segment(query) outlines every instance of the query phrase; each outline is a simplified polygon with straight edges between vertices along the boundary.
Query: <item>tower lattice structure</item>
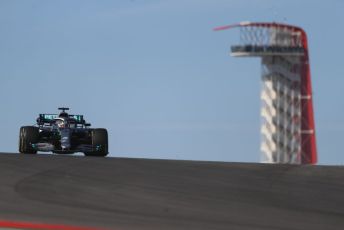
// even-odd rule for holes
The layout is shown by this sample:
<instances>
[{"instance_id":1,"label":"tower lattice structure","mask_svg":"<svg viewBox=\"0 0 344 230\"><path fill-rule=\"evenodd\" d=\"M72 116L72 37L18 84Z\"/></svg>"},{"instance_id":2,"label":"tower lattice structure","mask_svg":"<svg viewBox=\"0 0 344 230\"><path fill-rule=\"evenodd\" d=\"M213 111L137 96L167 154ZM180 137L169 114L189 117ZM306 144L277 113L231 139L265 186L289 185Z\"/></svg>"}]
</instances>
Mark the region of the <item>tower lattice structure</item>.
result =
<instances>
[{"instance_id":1,"label":"tower lattice structure","mask_svg":"<svg viewBox=\"0 0 344 230\"><path fill-rule=\"evenodd\" d=\"M314 117L313 109L311 79L307 40L307 36L304 30L298 27L284 24L270 23L260 23L244 22L237 24L215 28L214 31L235 28L239 28L240 32L240 43L231 47L231 55L235 57L260 57L262 69L261 72L261 115L262 119L261 130L261 162L267 163L315 164L317 160Z\"/></svg>"}]
</instances>

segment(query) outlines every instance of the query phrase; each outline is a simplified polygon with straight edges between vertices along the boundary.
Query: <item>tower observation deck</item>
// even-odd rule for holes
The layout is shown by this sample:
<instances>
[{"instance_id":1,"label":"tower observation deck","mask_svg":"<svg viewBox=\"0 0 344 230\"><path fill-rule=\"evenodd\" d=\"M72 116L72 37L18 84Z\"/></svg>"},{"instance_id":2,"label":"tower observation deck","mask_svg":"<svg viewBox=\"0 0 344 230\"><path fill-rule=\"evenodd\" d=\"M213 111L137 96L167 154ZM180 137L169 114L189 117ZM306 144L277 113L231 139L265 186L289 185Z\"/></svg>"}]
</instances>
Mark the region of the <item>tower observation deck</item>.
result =
<instances>
[{"instance_id":1,"label":"tower observation deck","mask_svg":"<svg viewBox=\"0 0 344 230\"><path fill-rule=\"evenodd\" d=\"M235 57L261 57L261 64L262 68L261 77L262 84L261 93L261 115L262 119L261 130L261 162L267 163L315 164L317 161L317 156L313 107L310 69L308 51L307 36L304 30L298 27L284 24L270 23L261 23L244 22L237 24L215 28L215 31L235 28L239 28L240 32L240 43L231 47L231 55Z\"/></svg>"}]
</instances>

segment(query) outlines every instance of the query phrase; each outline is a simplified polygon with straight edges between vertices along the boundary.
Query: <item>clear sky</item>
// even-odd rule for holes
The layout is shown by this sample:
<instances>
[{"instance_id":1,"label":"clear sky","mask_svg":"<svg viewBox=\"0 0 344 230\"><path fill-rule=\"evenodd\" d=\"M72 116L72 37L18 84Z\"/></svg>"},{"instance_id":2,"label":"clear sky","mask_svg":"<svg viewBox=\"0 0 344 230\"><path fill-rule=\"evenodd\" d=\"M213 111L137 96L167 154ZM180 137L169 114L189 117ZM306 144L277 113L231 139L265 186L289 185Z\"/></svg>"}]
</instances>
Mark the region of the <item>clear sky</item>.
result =
<instances>
[{"instance_id":1,"label":"clear sky","mask_svg":"<svg viewBox=\"0 0 344 230\"><path fill-rule=\"evenodd\" d=\"M308 32L313 89L319 164L344 164L344 102L343 98L344 84L344 13L344 1L338 0L321 1L305 0L127 0L116 1L62 0L57 1L41 0L0 0L0 96L1 114L0 151L5 152L17 152L18 135L20 126L33 124L39 113L56 113L59 106L69 106L72 113L83 114L94 127L106 127L109 133L110 156L129 157L253 162L259 162L260 126L260 59L242 59L228 56L230 46L238 42L238 31L212 32L213 27L244 21L282 22L303 27Z\"/></svg>"}]
</instances>

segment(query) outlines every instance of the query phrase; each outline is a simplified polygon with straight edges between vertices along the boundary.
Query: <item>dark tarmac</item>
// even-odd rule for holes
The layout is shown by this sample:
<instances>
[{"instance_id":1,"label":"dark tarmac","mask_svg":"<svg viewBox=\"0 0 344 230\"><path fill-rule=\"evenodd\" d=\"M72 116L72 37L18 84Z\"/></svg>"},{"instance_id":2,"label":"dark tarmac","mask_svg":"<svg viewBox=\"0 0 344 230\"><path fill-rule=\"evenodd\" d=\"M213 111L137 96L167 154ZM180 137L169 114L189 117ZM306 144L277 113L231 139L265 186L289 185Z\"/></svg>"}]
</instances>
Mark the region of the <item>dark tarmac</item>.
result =
<instances>
[{"instance_id":1,"label":"dark tarmac","mask_svg":"<svg viewBox=\"0 0 344 230\"><path fill-rule=\"evenodd\" d=\"M0 219L8 220L96 227L103 227L116 230L141 230L198 229L220 230L236 229L240 230L265 229L283 230L300 229L322 230L327 229L344 229L344 167L326 166L303 166L208 162L111 158L103 158L75 156L3 154L0 157Z\"/></svg>"}]
</instances>

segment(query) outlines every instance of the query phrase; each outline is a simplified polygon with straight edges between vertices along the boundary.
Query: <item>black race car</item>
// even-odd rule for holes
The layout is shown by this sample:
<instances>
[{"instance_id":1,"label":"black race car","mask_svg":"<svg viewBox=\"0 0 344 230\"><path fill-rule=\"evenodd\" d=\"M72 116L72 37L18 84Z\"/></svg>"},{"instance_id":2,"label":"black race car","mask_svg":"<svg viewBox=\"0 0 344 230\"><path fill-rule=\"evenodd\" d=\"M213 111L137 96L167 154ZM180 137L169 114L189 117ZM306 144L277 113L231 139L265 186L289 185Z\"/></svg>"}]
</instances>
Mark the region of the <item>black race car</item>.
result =
<instances>
[{"instance_id":1,"label":"black race car","mask_svg":"<svg viewBox=\"0 0 344 230\"><path fill-rule=\"evenodd\" d=\"M20 128L19 141L19 152L26 154L35 154L39 151L58 153L69 153L82 152L87 156L106 156L108 153L108 134L106 129L100 128L90 128L91 124L86 122L83 117L83 115L71 115L66 112L70 108L57 108L61 110L60 114L39 114L37 121L37 125L33 126L24 126Z\"/></svg>"}]
</instances>

